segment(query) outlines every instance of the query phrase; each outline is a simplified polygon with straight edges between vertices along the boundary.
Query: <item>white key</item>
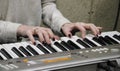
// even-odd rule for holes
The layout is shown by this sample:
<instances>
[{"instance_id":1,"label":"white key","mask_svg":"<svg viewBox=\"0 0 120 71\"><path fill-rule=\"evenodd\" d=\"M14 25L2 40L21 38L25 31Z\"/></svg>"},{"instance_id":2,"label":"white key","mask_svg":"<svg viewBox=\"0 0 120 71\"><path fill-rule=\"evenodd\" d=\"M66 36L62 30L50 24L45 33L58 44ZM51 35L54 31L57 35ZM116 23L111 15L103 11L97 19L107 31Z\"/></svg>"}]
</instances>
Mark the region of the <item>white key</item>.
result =
<instances>
[{"instance_id":1,"label":"white key","mask_svg":"<svg viewBox=\"0 0 120 71\"><path fill-rule=\"evenodd\" d=\"M64 52L62 50L55 45L53 44L56 42L58 42L58 40L54 41L50 41L52 42L51 45L57 52ZM59 41L60 41L60 40L59 39Z\"/></svg>"},{"instance_id":2,"label":"white key","mask_svg":"<svg viewBox=\"0 0 120 71\"><path fill-rule=\"evenodd\" d=\"M120 35L120 33L116 31L113 31L109 32L105 32L101 33L101 36L105 37L106 35L110 37L119 43L120 43L120 41L114 38L113 35L117 34L115 35Z\"/></svg>"},{"instance_id":3,"label":"white key","mask_svg":"<svg viewBox=\"0 0 120 71\"><path fill-rule=\"evenodd\" d=\"M13 57L11 58L19 58L11 49L14 47L12 45L14 44L4 44L2 45L7 52Z\"/></svg>"},{"instance_id":4,"label":"white key","mask_svg":"<svg viewBox=\"0 0 120 71\"><path fill-rule=\"evenodd\" d=\"M21 42L19 43L15 43L15 45L19 46L17 47L23 46L33 57L34 55L27 49L26 48L26 46L21 43L23 43L25 42ZM25 54L24 53L24 55L25 55Z\"/></svg>"},{"instance_id":5,"label":"white key","mask_svg":"<svg viewBox=\"0 0 120 71\"><path fill-rule=\"evenodd\" d=\"M44 46L41 42L37 41L36 40L36 44L41 44L48 52L53 53L51 51Z\"/></svg>"},{"instance_id":6,"label":"white key","mask_svg":"<svg viewBox=\"0 0 120 71\"><path fill-rule=\"evenodd\" d=\"M19 50L18 51L24 55L26 58L27 56L21 51L20 51L19 47L22 45L19 43L14 43L15 48Z\"/></svg>"},{"instance_id":7,"label":"white key","mask_svg":"<svg viewBox=\"0 0 120 71\"><path fill-rule=\"evenodd\" d=\"M85 47L79 44L74 40L67 37L63 37L60 39L66 42L69 40L70 40L82 49L85 49Z\"/></svg>"},{"instance_id":8,"label":"white key","mask_svg":"<svg viewBox=\"0 0 120 71\"><path fill-rule=\"evenodd\" d=\"M93 36L94 38L95 36L91 34L87 34L89 35L86 35L87 40L88 39L98 46L103 46L93 40Z\"/></svg>"},{"instance_id":9,"label":"white key","mask_svg":"<svg viewBox=\"0 0 120 71\"><path fill-rule=\"evenodd\" d=\"M22 44L25 46L30 45L35 51L41 55L41 54L45 54L35 46L31 44L29 43L31 42L23 42Z\"/></svg>"},{"instance_id":10,"label":"white key","mask_svg":"<svg viewBox=\"0 0 120 71\"><path fill-rule=\"evenodd\" d=\"M4 60L8 60L7 59L0 51L0 55ZM0 50L3 48L0 44Z\"/></svg>"},{"instance_id":11,"label":"white key","mask_svg":"<svg viewBox=\"0 0 120 71\"><path fill-rule=\"evenodd\" d=\"M91 47L92 47L92 46L85 42L84 42L83 39L77 36L72 36L72 39L76 41L78 40L76 39L78 39L82 40L82 41Z\"/></svg>"},{"instance_id":12,"label":"white key","mask_svg":"<svg viewBox=\"0 0 120 71\"><path fill-rule=\"evenodd\" d=\"M63 46L64 47L68 50L66 51L70 51L67 47ZM59 40L58 43L61 43L63 41Z\"/></svg>"},{"instance_id":13,"label":"white key","mask_svg":"<svg viewBox=\"0 0 120 71\"><path fill-rule=\"evenodd\" d=\"M7 59L0 51L0 55L4 60L8 60Z\"/></svg>"}]
</instances>

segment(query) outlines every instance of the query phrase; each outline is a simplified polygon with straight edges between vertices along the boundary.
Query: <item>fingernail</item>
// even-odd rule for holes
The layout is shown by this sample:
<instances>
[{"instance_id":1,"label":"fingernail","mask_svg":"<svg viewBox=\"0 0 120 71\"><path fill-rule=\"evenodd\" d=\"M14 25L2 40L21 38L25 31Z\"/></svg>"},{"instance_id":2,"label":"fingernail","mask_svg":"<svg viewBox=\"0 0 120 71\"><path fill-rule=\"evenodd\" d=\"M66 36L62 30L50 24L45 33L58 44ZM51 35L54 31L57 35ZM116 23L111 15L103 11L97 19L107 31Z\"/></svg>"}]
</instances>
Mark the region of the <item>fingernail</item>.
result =
<instances>
[{"instance_id":1,"label":"fingernail","mask_svg":"<svg viewBox=\"0 0 120 71\"><path fill-rule=\"evenodd\" d=\"M52 38L53 41L55 41L55 38Z\"/></svg>"},{"instance_id":2,"label":"fingernail","mask_svg":"<svg viewBox=\"0 0 120 71\"><path fill-rule=\"evenodd\" d=\"M36 45L36 42L32 43L35 45Z\"/></svg>"},{"instance_id":3,"label":"fingernail","mask_svg":"<svg viewBox=\"0 0 120 71\"><path fill-rule=\"evenodd\" d=\"M101 30L99 33L101 34Z\"/></svg>"},{"instance_id":4,"label":"fingernail","mask_svg":"<svg viewBox=\"0 0 120 71\"><path fill-rule=\"evenodd\" d=\"M70 34L67 36L71 38L72 37Z\"/></svg>"},{"instance_id":5,"label":"fingernail","mask_svg":"<svg viewBox=\"0 0 120 71\"><path fill-rule=\"evenodd\" d=\"M43 44L45 44L44 40L42 43Z\"/></svg>"},{"instance_id":6,"label":"fingernail","mask_svg":"<svg viewBox=\"0 0 120 71\"><path fill-rule=\"evenodd\" d=\"M98 35L95 36L98 37Z\"/></svg>"}]
</instances>

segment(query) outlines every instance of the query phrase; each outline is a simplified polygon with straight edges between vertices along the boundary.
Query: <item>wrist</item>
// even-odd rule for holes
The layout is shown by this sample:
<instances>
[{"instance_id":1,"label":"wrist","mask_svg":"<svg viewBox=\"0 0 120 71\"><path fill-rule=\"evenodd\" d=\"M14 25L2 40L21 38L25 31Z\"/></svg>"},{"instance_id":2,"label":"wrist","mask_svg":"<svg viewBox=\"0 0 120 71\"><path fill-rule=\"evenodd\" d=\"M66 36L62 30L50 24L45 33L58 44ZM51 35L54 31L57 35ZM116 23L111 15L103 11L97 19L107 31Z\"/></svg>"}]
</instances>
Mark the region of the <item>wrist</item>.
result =
<instances>
[{"instance_id":1,"label":"wrist","mask_svg":"<svg viewBox=\"0 0 120 71\"><path fill-rule=\"evenodd\" d=\"M20 25L17 30L17 36L25 36L25 32L27 27L26 25Z\"/></svg>"}]
</instances>

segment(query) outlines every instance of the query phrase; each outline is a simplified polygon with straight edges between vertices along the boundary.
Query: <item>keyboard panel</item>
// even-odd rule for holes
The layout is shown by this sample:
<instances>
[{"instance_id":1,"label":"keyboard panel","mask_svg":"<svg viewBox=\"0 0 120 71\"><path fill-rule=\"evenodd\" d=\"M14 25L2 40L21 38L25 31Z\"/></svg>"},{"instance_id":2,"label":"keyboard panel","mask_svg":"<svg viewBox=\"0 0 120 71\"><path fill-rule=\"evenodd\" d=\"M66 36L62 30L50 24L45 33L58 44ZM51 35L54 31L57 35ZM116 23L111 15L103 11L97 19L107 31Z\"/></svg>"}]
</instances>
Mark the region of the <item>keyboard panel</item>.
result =
<instances>
[{"instance_id":1,"label":"keyboard panel","mask_svg":"<svg viewBox=\"0 0 120 71\"><path fill-rule=\"evenodd\" d=\"M47 43L42 44L42 43L36 40L37 45L33 45L29 42L20 42L16 43L4 44L0 45L0 68L4 70L1 71L7 71L5 70L14 71L18 70L22 71L26 70L30 71L39 70L53 70L57 69L70 67L75 66L84 65L89 64L98 63L110 60L115 60L119 58L120 58L120 42L119 37L120 39L120 33L116 31L112 31L110 32L104 32L100 35L97 37L91 34L89 34L83 39L77 36L72 36L71 38L65 37L61 37L61 39L59 40L51 41L51 45L45 44Z\"/></svg>"}]
</instances>

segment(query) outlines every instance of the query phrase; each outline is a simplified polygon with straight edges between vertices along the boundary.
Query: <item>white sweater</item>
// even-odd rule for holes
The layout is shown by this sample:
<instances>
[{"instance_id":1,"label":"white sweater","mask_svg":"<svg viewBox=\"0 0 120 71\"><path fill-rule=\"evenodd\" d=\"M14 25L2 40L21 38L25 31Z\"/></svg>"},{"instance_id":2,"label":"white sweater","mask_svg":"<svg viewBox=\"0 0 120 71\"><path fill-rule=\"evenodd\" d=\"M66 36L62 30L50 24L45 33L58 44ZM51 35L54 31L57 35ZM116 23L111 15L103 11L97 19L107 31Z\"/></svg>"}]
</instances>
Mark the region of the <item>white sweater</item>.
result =
<instances>
[{"instance_id":1,"label":"white sweater","mask_svg":"<svg viewBox=\"0 0 120 71\"><path fill-rule=\"evenodd\" d=\"M22 24L30 25L35 26L40 26L42 20L56 32L60 32L61 26L65 23L69 23L70 21L65 18L56 7L55 0L0 0L0 15L2 19L0 22L0 41L5 42L15 42L17 38L16 37L17 28Z\"/></svg>"}]
</instances>

